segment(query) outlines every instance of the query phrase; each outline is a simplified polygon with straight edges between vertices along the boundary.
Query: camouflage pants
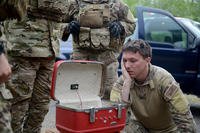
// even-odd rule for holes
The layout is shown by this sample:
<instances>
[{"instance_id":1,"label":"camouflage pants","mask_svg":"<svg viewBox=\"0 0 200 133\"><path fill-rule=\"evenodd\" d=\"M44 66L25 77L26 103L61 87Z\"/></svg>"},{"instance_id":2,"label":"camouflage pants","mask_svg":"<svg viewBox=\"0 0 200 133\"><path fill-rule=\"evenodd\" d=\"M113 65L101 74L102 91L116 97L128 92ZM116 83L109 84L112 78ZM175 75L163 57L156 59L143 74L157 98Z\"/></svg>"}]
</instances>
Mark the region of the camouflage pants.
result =
<instances>
[{"instance_id":1,"label":"camouflage pants","mask_svg":"<svg viewBox=\"0 0 200 133\"><path fill-rule=\"evenodd\" d=\"M140 122L136 120L136 118L133 113L130 107L127 109L126 118L126 124L125 128L119 133L180 133L178 132L177 132L176 127L170 129L164 130L149 130L144 127Z\"/></svg>"},{"instance_id":2,"label":"camouflage pants","mask_svg":"<svg viewBox=\"0 0 200 133\"><path fill-rule=\"evenodd\" d=\"M130 107L128 109L127 107L126 118L126 124L125 128L119 133L150 133L142 126L143 125L134 119L136 119Z\"/></svg>"},{"instance_id":3,"label":"camouflage pants","mask_svg":"<svg viewBox=\"0 0 200 133\"><path fill-rule=\"evenodd\" d=\"M72 55L72 59L79 60L85 60L96 61L103 62L105 64L103 76L103 86L104 90L100 95L105 99L110 99L110 93L113 85L116 80L117 80L118 76L117 69L118 71L118 64L119 64L117 59L119 54L117 54L111 51L99 52L90 51L84 50L75 49Z\"/></svg>"},{"instance_id":4,"label":"camouflage pants","mask_svg":"<svg viewBox=\"0 0 200 133\"><path fill-rule=\"evenodd\" d=\"M50 96L51 75L52 73L54 60L45 58L22 58L12 57L9 61L11 62L12 68L12 78L8 81L7 86L11 91L14 97L13 101L12 102L11 112L12 116L12 127L14 131L14 133L40 133L41 128L44 118L47 113L49 108Z\"/></svg>"},{"instance_id":5,"label":"camouflage pants","mask_svg":"<svg viewBox=\"0 0 200 133\"><path fill-rule=\"evenodd\" d=\"M122 133L151 133L147 131L142 125L142 124L135 120L131 120L131 122L130 120L128 124L127 122L127 124L123 130L123 131L120 132Z\"/></svg>"},{"instance_id":6,"label":"camouflage pants","mask_svg":"<svg viewBox=\"0 0 200 133\"><path fill-rule=\"evenodd\" d=\"M10 104L8 100L7 102L2 94L1 92L0 94L0 133L13 133L11 126L11 119L10 108ZM1 90L5 89L5 85L4 84L0 84L0 90L3 91Z\"/></svg>"}]
</instances>

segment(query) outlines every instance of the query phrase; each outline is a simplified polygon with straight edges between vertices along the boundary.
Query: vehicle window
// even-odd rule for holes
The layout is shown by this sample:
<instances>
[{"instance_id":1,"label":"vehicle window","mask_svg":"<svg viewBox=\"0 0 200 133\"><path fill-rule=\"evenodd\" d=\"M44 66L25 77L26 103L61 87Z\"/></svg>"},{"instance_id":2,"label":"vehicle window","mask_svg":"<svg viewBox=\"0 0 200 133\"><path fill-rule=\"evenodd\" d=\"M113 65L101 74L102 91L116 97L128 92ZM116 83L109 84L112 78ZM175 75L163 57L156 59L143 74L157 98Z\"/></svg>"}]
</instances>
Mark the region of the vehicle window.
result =
<instances>
[{"instance_id":1,"label":"vehicle window","mask_svg":"<svg viewBox=\"0 0 200 133\"><path fill-rule=\"evenodd\" d=\"M160 44L167 45L171 45L175 48L186 48L187 46L187 34L174 20L169 17L158 13L148 12L143 12L144 20L145 39L146 40L158 42L163 42Z\"/></svg>"},{"instance_id":2,"label":"vehicle window","mask_svg":"<svg viewBox=\"0 0 200 133\"><path fill-rule=\"evenodd\" d=\"M176 19L191 29L191 30L195 35L200 36L200 23L197 22L193 20L186 18L176 18Z\"/></svg>"}]
</instances>

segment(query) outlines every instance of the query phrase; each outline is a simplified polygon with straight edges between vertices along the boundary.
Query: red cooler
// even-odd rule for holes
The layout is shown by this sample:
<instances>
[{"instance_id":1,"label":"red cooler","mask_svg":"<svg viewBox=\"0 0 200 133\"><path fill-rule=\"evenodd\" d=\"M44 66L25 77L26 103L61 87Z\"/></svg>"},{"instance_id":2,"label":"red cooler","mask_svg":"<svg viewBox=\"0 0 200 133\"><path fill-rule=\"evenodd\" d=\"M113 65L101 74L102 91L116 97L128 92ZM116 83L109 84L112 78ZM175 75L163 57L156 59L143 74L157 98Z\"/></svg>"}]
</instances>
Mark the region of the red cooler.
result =
<instances>
[{"instance_id":1,"label":"red cooler","mask_svg":"<svg viewBox=\"0 0 200 133\"><path fill-rule=\"evenodd\" d=\"M51 95L54 100L58 101L56 105L56 126L58 130L62 133L116 133L123 129L125 125L126 111L125 104L121 103L116 103L109 101L102 100L99 96L102 86L103 64L99 62L81 61L60 61L55 63L53 74L52 82Z\"/></svg>"}]
</instances>

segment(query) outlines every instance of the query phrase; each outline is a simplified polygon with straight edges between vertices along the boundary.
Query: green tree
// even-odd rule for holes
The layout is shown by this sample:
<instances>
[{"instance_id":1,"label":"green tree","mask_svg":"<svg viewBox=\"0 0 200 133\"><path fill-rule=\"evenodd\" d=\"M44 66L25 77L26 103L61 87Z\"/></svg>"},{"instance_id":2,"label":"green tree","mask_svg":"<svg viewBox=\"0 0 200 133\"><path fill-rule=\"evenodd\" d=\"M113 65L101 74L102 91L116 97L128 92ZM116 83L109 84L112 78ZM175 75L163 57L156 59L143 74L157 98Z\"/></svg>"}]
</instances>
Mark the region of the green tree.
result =
<instances>
[{"instance_id":1,"label":"green tree","mask_svg":"<svg viewBox=\"0 0 200 133\"><path fill-rule=\"evenodd\" d=\"M126 2L129 7L130 7L131 11L135 13L135 6L139 6L139 5L151 7L166 10L172 13L174 16L181 17L189 18L200 22L200 18L199 14L200 10L200 1L194 0L124 0L125 4Z\"/></svg>"}]
</instances>

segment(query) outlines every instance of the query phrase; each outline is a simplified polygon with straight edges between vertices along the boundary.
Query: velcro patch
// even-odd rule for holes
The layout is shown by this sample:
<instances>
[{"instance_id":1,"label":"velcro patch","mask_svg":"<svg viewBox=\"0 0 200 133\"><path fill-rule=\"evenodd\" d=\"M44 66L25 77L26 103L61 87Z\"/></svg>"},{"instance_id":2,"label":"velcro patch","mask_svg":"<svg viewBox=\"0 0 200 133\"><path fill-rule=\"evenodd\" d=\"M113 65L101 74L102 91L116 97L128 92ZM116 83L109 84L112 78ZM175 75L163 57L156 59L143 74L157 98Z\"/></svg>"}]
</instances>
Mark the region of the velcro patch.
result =
<instances>
[{"instance_id":1,"label":"velcro patch","mask_svg":"<svg viewBox=\"0 0 200 133\"><path fill-rule=\"evenodd\" d=\"M178 90L178 86L177 85L173 83L174 84L170 84L172 85L168 87L165 92L164 95L166 99L166 100L170 100L174 95L177 91Z\"/></svg>"}]
</instances>

